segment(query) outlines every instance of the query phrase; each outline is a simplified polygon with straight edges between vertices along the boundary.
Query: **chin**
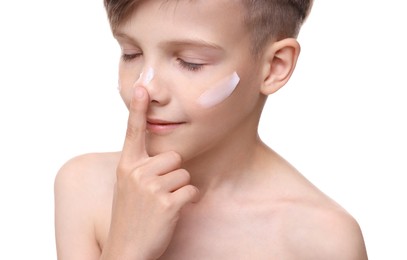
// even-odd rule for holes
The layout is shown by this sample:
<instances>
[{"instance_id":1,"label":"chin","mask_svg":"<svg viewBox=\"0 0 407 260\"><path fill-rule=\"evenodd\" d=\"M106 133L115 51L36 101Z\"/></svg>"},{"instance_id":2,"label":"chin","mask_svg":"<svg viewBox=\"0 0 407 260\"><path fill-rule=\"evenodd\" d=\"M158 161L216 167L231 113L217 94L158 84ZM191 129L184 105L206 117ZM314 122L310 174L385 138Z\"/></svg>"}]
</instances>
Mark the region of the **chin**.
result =
<instances>
[{"instance_id":1,"label":"chin","mask_svg":"<svg viewBox=\"0 0 407 260\"><path fill-rule=\"evenodd\" d=\"M161 143L155 143L153 142L148 144L146 148L147 152L150 157L153 157L159 154L172 151L178 153L181 157L184 163L185 162L190 160L193 158L197 157L197 155L196 151L193 151L189 148L192 148L192 145L187 147L182 147L178 142L178 145L165 144Z\"/></svg>"},{"instance_id":2,"label":"chin","mask_svg":"<svg viewBox=\"0 0 407 260\"><path fill-rule=\"evenodd\" d=\"M155 156L159 154L167 152L172 151L179 153L180 153L179 144L177 145L167 141L160 138L161 140L157 140L155 137L153 140L149 139L150 140L146 142L146 149L149 156Z\"/></svg>"}]
</instances>

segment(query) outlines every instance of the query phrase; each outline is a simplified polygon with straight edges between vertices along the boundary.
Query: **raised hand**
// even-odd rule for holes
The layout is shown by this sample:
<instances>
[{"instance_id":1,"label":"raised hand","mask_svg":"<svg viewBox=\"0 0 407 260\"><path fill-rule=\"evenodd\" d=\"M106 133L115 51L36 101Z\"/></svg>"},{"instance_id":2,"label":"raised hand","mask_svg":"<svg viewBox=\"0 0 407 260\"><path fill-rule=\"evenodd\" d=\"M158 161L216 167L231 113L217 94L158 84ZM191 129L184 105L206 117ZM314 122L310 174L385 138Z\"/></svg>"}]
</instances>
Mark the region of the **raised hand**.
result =
<instances>
[{"instance_id":1,"label":"raised hand","mask_svg":"<svg viewBox=\"0 0 407 260\"><path fill-rule=\"evenodd\" d=\"M148 156L145 145L146 121L149 99L146 89L140 86L135 86L129 110L129 115L127 131L123 149L117 171L117 178L113 203L111 225L108 240L102 253L102 259L157 259L164 253L172 238L181 208L188 203L197 199L198 189L190 184L190 174L185 170L180 168L182 161L181 156L175 152L166 152L152 157Z\"/></svg>"}]
</instances>

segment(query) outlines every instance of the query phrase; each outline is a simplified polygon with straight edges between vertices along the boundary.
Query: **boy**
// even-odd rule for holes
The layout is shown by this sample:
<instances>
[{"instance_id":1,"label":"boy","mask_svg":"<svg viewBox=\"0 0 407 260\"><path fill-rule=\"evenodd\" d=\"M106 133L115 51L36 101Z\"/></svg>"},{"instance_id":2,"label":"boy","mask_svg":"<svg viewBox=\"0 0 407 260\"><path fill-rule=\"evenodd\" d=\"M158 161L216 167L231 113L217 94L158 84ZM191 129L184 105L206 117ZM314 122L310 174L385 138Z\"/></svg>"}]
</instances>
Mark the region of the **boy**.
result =
<instances>
[{"instance_id":1,"label":"boy","mask_svg":"<svg viewBox=\"0 0 407 260\"><path fill-rule=\"evenodd\" d=\"M129 110L128 127L122 152L84 155L71 160L62 167L56 178L55 185L57 250L59 259L268 259L356 260L367 259L364 243L359 226L351 216L310 183L288 163L262 142L257 133L259 118L267 97L286 84L294 69L301 48L295 38L312 5L309 0L132 0L104 0L113 33L123 51L119 69L119 91Z\"/></svg>"}]
</instances>

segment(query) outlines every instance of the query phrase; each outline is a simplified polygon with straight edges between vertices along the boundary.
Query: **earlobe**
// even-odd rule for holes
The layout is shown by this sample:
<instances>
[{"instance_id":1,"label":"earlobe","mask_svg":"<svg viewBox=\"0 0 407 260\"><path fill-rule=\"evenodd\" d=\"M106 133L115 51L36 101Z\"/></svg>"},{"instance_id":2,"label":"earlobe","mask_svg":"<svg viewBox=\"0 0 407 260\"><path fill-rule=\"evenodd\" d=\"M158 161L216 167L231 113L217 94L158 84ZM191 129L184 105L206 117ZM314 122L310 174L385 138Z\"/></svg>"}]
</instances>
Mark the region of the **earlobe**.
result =
<instances>
[{"instance_id":1,"label":"earlobe","mask_svg":"<svg viewBox=\"0 0 407 260\"><path fill-rule=\"evenodd\" d=\"M265 50L263 62L263 83L261 89L262 94L267 95L273 94L275 92L285 85L290 78L295 68L298 58L300 51L300 46L296 39L292 38L287 38L280 41L274 42Z\"/></svg>"}]
</instances>

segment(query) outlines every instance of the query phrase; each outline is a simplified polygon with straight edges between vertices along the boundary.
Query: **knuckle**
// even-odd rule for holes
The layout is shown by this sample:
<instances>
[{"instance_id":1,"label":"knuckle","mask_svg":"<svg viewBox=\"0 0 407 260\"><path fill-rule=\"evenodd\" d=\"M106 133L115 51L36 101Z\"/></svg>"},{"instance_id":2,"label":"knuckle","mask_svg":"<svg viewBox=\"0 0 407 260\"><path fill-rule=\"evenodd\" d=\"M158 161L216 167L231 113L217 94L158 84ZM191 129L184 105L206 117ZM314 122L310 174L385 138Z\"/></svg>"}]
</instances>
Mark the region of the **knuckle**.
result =
<instances>
[{"instance_id":1,"label":"knuckle","mask_svg":"<svg viewBox=\"0 0 407 260\"><path fill-rule=\"evenodd\" d=\"M157 194L161 191L163 190L163 185L160 180L160 179L148 173L148 171L143 166L137 167L139 168L134 169L132 173L131 174L131 182L141 188L145 191L151 194Z\"/></svg>"},{"instance_id":2,"label":"knuckle","mask_svg":"<svg viewBox=\"0 0 407 260\"><path fill-rule=\"evenodd\" d=\"M174 151L170 151L169 150L168 155L172 157L174 162L178 163L176 164L181 164L182 162L182 158L180 154Z\"/></svg>"},{"instance_id":3,"label":"knuckle","mask_svg":"<svg viewBox=\"0 0 407 260\"><path fill-rule=\"evenodd\" d=\"M198 189L194 186L190 185L186 186L185 187L185 191L188 197L189 198L193 198L199 193Z\"/></svg>"},{"instance_id":4,"label":"knuckle","mask_svg":"<svg viewBox=\"0 0 407 260\"><path fill-rule=\"evenodd\" d=\"M183 180L187 183L189 183L191 178L190 174L187 170L183 169L180 169L178 170L179 178Z\"/></svg>"},{"instance_id":5,"label":"knuckle","mask_svg":"<svg viewBox=\"0 0 407 260\"><path fill-rule=\"evenodd\" d=\"M144 185L148 184L148 178L146 176L145 172L142 167L137 167L139 168L134 169L131 174L131 181L140 185Z\"/></svg>"},{"instance_id":6,"label":"knuckle","mask_svg":"<svg viewBox=\"0 0 407 260\"><path fill-rule=\"evenodd\" d=\"M163 190L163 186L160 182L155 179L151 179L146 181L145 180L144 186L151 192L149 193L155 194L159 193Z\"/></svg>"},{"instance_id":7,"label":"knuckle","mask_svg":"<svg viewBox=\"0 0 407 260\"><path fill-rule=\"evenodd\" d=\"M190 185L188 186L186 186L187 193L190 195L195 195L197 192L197 190L194 186Z\"/></svg>"},{"instance_id":8,"label":"knuckle","mask_svg":"<svg viewBox=\"0 0 407 260\"><path fill-rule=\"evenodd\" d=\"M116 172L117 178L126 178L131 175L131 176L138 175L144 175L146 171L144 169L145 164L148 163L148 158L140 158L142 159L137 159L136 162L128 162L128 160L123 160L122 158L116 167Z\"/></svg>"},{"instance_id":9,"label":"knuckle","mask_svg":"<svg viewBox=\"0 0 407 260\"><path fill-rule=\"evenodd\" d=\"M128 166L123 164L119 164L116 169L116 176L118 179L122 179L128 176L129 172L131 172L131 170Z\"/></svg>"},{"instance_id":10,"label":"knuckle","mask_svg":"<svg viewBox=\"0 0 407 260\"><path fill-rule=\"evenodd\" d=\"M161 199L161 206L163 211L173 211L176 207L176 206L172 199L168 196L163 196Z\"/></svg>"}]
</instances>

